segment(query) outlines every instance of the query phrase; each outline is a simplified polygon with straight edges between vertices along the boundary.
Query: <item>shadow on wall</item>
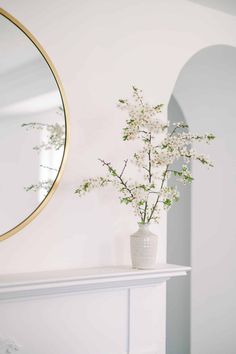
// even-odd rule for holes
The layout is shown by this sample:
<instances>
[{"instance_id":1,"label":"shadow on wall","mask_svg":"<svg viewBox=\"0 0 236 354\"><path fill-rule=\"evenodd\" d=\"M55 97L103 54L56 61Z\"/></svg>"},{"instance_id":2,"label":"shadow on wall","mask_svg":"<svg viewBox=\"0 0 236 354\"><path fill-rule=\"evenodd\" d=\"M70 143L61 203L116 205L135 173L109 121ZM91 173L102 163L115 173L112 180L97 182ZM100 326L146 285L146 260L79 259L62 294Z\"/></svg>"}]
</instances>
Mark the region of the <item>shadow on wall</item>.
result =
<instances>
[{"instance_id":1,"label":"shadow on wall","mask_svg":"<svg viewBox=\"0 0 236 354\"><path fill-rule=\"evenodd\" d=\"M227 13L231 15L236 15L236 11L235 0L188 0L190 1L206 7L211 8L215 10L221 11Z\"/></svg>"},{"instance_id":2,"label":"shadow on wall","mask_svg":"<svg viewBox=\"0 0 236 354\"><path fill-rule=\"evenodd\" d=\"M190 354L190 276L172 279L172 281L167 283L167 354ZM169 263L183 265L190 265L191 231L191 186L178 183L177 187L180 193L180 200L172 207L168 213L167 220L167 262ZM187 123L183 113L175 97L172 94L168 107L168 118L171 123L183 121ZM176 181L176 177L171 177L169 181L169 185L175 185ZM175 164L174 169L180 170L182 166L180 161Z\"/></svg>"},{"instance_id":3,"label":"shadow on wall","mask_svg":"<svg viewBox=\"0 0 236 354\"><path fill-rule=\"evenodd\" d=\"M168 284L167 299L167 354L220 354L224 353L235 354L236 340L234 332L236 313L235 301L236 295L236 288L232 282L232 277L236 270L236 245L235 210L236 190L235 186L236 176L236 166L235 162L236 150L235 136L236 126L236 48L228 45L215 45L203 49L197 53L186 63L178 77L168 108L170 121L186 120L192 132L212 132L216 137L214 143L209 146L198 148L201 152L209 154L214 164L214 168L210 170L201 167L197 162L193 162L192 167L195 180L190 190L180 187L181 198L178 204L171 209L168 216L167 238L168 246L167 262L187 265L191 262L192 269L191 276L191 282L187 279L179 279Z\"/></svg>"}]
</instances>

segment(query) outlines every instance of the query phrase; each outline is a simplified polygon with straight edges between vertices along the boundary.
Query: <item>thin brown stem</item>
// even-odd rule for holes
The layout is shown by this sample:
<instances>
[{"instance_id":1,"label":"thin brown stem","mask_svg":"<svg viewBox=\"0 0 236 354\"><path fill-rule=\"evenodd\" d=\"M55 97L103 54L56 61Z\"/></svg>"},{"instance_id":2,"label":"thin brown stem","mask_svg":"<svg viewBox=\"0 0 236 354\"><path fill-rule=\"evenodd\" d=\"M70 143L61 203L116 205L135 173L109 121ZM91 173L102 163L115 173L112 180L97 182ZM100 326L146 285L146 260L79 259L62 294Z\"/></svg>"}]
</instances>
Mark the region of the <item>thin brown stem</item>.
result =
<instances>
[{"instance_id":1,"label":"thin brown stem","mask_svg":"<svg viewBox=\"0 0 236 354\"><path fill-rule=\"evenodd\" d=\"M131 197L134 198L134 196L131 190L127 185L127 182L124 181L121 174L119 176L116 171L111 165L111 163L108 163L101 159L98 160L104 165L107 166L108 170L115 176L113 177L117 177L120 181L120 182L124 187L130 194Z\"/></svg>"},{"instance_id":2,"label":"thin brown stem","mask_svg":"<svg viewBox=\"0 0 236 354\"><path fill-rule=\"evenodd\" d=\"M160 193L159 193L157 197L156 201L153 207L149 217L148 220L149 223L152 218L154 212L158 204L160 197ZM165 181L168 170L169 165L167 165L165 172L164 171L163 177L160 188L160 192L161 192L161 191L163 188Z\"/></svg>"},{"instance_id":3,"label":"thin brown stem","mask_svg":"<svg viewBox=\"0 0 236 354\"><path fill-rule=\"evenodd\" d=\"M148 168L144 168L148 171L148 180L151 185L152 179L152 171L151 154L151 150L149 147L148 154ZM144 223L145 223L147 216L148 200L145 201L144 218ZM149 144L151 145L152 140L152 136L150 131L149 133Z\"/></svg>"},{"instance_id":4,"label":"thin brown stem","mask_svg":"<svg viewBox=\"0 0 236 354\"><path fill-rule=\"evenodd\" d=\"M127 166L128 160L127 158L124 162L124 166L121 172L120 177L122 177L124 172Z\"/></svg>"}]
</instances>

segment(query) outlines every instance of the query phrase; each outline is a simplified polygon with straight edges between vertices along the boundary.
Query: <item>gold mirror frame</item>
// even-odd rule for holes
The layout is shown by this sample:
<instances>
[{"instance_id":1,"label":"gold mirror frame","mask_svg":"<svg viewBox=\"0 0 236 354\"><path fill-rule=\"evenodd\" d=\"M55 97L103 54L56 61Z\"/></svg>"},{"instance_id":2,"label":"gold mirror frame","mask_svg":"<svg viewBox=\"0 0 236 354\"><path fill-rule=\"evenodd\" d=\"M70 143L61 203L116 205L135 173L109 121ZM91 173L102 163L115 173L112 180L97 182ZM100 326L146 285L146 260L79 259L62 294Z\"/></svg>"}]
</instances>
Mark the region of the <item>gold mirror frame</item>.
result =
<instances>
[{"instance_id":1,"label":"gold mirror frame","mask_svg":"<svg viewBox=\"0 0 236 354\"><path fill-rule=\"evenodd\" d=\"M22 229L34 219L41 211L47 204L55 191L59 183L62 176L68 152L69 128L69 117L68 108L63 87L56 70L53 64L45 50L42 47L36 38L15 18L7 12L0 7L0 14L7 19L22 31L28 38L41 54L45 60L54 78L60 94L64 111L65 123L65 143L63 156L57 176L50 190L47 195L44 199L32 213L20 223L16 226L0 236L0 242L12 236Z\"/></svg>"}]
</instances>

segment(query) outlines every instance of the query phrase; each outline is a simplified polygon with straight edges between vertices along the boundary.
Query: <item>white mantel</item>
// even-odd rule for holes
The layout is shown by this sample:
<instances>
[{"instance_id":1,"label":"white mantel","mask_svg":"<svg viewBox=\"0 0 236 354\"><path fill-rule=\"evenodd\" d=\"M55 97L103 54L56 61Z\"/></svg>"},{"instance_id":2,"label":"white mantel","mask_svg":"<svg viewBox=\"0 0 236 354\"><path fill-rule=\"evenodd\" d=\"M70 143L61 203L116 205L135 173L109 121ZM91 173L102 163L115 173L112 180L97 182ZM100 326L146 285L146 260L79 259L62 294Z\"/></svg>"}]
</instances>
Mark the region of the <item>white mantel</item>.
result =
<instances>
[{"instance_id":1,"label":"white mantel","mask_svg":"<svg viewBox=\"0 0 236 354\"><path fill-rule=\"evenodd\" d=\"M166 264L158 264L155 269L147 270L139 270L133 269L129 266L119 266L76 269L59 270L51 271L14 274L0 275L0 300L17 298L21 297L37 296L69 293L101 290L108 289L127 288L145 286L163 282L173 277L186 275L190 268L181 266Z\"/></svg>"},{"instance_id":2,"label":"white mantel","mask_svg":"<svg viewBox=\"0 0 236 354\"><path fill-rule=\"evenodd\" d=\"M190 269L189 267L165 264L158 264L154 270L139 270L133 269L129 266L120 266L77 269L2 275L0 277L0 338L0 354L8 353L5 348L16 346L21 354L63 354L68 353L75 354L165 354L165 313L166 309L165 296L165 282L172 277L185 276Z\"/></svg>"}]
</instances>

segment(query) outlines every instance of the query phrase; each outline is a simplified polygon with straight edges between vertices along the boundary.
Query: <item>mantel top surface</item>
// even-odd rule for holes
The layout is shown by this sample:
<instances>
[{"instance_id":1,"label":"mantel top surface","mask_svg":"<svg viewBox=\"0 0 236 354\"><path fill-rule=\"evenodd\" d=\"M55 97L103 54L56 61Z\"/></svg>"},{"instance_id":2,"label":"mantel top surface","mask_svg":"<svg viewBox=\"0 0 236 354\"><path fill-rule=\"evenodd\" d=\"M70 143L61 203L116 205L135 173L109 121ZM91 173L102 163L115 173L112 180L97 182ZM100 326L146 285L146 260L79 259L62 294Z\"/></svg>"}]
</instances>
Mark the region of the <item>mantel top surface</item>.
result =
<instances>
[{"instance_id":1,"label":"mantel top surface","mask_svg":"<svg viewBox=\"0 0 236 354\"><path fill-rule=\"evenodd\" d=\"M131 268L131 266L112 266L88 268L71 269L53 270L49 271L33 272L9 274L0 275L0 288L7 286L25 284L34 284L58 282L77 281L92 281L101 279L130 278L143 278L151 276L152 277L162 277L168 274L168 276L182 275L191 269L190 267L167 264L157 264L156 269L144 270L139 270Z\"/></svg>"}]
</instances>

